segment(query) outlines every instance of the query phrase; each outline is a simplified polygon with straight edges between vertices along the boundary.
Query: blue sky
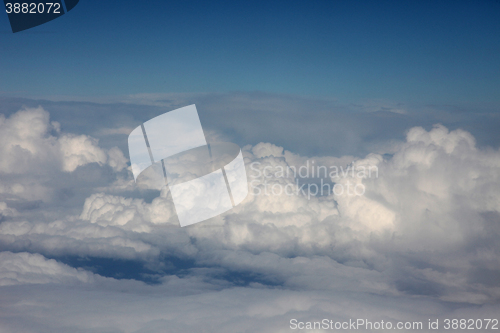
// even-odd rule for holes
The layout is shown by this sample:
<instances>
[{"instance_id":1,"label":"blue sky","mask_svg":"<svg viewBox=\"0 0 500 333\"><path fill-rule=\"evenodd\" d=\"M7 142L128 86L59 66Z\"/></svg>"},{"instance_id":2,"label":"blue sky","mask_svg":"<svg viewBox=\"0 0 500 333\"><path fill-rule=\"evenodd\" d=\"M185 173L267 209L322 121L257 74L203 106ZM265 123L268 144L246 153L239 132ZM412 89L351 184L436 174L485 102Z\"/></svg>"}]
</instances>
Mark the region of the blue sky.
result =
<instances>
[{"instance_id":1,"label":"blue sky","mask_svg":"<svg viewBox=\"0 0 500 333\"><path fill-rule=\"evenodd\" d=\"M0 333L62 333L293 332L288 323L294 318L304 322L325 318L340 322L363 318L374 321L443 321L447 318L500 319L500 93L500 1L377 1L195 2L83 0L68 14L39 27L12 34L6 15L0 15L0 309ZM249 196L232 210L206 221L181 228L170 188L155 189L132 177L127 139L132 130L160 114L195 103L207 142L230 142L240 146L247 168ZM315 168L378 168L375 177L349 173L333 178L262 176L266 170ZM299 186L316 186L324 180L329 184L362 186L363 195L331 192L319 196L302 194ZM275 186L296 189L295 196L273 191Z\"/></svg>"},{"instance_id":2,"label":"blue sky","mask_svg":"<svg viewBox=\"0 0 500 333\"><path fill-rule=\"evenodd\" d=\"M6 15L0 15L0 44L2 49L0 67L0 90L3 94L29 96L67 95L80 96L117 95L138 93L258 91L326 97L352 103L364 99L382 99L405 102L498 106L500 85L500 2L492 0L470 1L424 1L338 2L332 1L240 2L92 1L81 0L76 9L54 21L20 33L11 34Z\"/></svg>"}]
</instances>

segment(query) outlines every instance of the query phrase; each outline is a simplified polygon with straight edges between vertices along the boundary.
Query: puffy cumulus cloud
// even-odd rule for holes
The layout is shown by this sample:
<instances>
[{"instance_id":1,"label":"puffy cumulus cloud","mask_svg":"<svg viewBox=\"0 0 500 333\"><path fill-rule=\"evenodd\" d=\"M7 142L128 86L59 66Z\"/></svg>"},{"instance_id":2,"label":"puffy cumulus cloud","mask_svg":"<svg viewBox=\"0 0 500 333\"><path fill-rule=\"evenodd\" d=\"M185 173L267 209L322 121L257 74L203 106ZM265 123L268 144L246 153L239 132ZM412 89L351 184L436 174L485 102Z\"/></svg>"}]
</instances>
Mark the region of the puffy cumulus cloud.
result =
<instances>
[{"instance_id":1,"label":"puffy cumulus cloud","mask_svg":"<svg viewBox=\"0 0 500 333\"><path fill-rule=\"evenodd\" d=\"M100 165L108 165L116 172L123 170L126 166L127 161L122 152L116 147L106 150L99 147L97 140L86 135L77 135L61 132L59 123L50 121L49 113L41 107L36 108L25 108L13 114L7 118L0 114L0 154L2 158L0 162L0 176L2 180L0 187L0 194L5 198L12 200L16 199L27 200L47 200L55 195L57 191L53 186L61 176L61 172L66 173L74 172L77 168L93 163Z\"/></svg>"},{"instance_id":2,"label":"puffy cumulus cloud","mask_svg":"<svg viewBox=\"0 0 500 333\"><path fill-rule=\"evenodd\" d=\"M422 250L443 249L456 245L463 245L475 238L485 236L486 229L492 227L491 231L498 231L497 226L488 222L488 216L499 214L500 194L500 155L498 150L480 150L475 147L473 138L469 133L459 130L450 132L442 126L437 126L428 132L419 127L409 130L407 143L386 163L380 164L380 174L384 176L372 181L368 188L374 188L368 195L380 195L379 200L399 215L396 222L398 226L398 238L402 239L408 248Z\"/></svg>"},{"instance_id":3,"label":"puffy cumulus cloud","mask_svg":"<svg viewBox=\"0 0 500 333\"><path fill-rule=\"evenodd\" d=\"M3 173L25 173L37 170L36 166L45 165L54 168L59 169L60 158L58 152L57 138L48 132L58 129L57 124L51 124L49 120L49 114L40 107L35 109L25 109L18 112L6 119L4 115L0 115L0 151L2 158L0 164L0 171Z\"/></svg>"},{"instance_id":4,"label":"puffy cumulus cloud","mask_svg":"<svg viewBox=\"0 0 500 333\"><path fill-rule=\"evenodd\" d=\"M60 263L55 260L47 259L40 254L0 252L0 286L16 285L23 284L36 284L81 282L86 283L93 281L93 274L83 270L79 270Z\"/></svg>"},{"instance_id":5,"label":"puffy cumulus cloud","mask_svg":"<svg viewBox=\"0 0 500 333\"><path fill-rule=\"evenodd\" d=\"M173 225L178 224L175 213L172 201L166 200L164 195L154 199L151 204L147 204L141 199L124 198L119 196L107 195L103 193L97 193L86 199L80 219L84 220L104 226L113 225L120 226L126 229L138 232L151 232L151 224L169 224Z\"/></svg>"},{"instance_id":6,"label":"puffy cumulus cloud","mask_svg":"<svg viewBox=\"0 0 500 333\"><path fill-rule=\"evenodd\" d=\"M84 135L76 136L69 136L67 135L60 138L59 142L62 155L63 166L62 167L63 171L70 172L74 171L78 167L90 163L94 163L105 164L107 157L104 151L97 146L97 140L88 137Z\"/></svg>"},{"instance_id":7,"label":"puffy cumulus cloud","mask_svg":"<svg viewBox=\"0 0 500 333\"><path fill-rule=\"evenodd\" d=\"M107 152L108 157L107 160L108 165L114 170L116 171L120 171L125 168L127 167L127 163L128 161L123 154L121 150L117 147L111 147Z\"/></svg>"},{"instance_id":8,"label":"puffy cumulus cloud","mask_svg":"<svg viewBox=\"0 0 500 333\"><path fill-rule=\"evenodd\" d=\"M377 201L398 215L395 221L399 231L397 236L404 238L405 245L413 249L443 249L454 244L458 245L482 234L487 223L484 214L498 214L500 201L500 154L498 150L481 150L476 148L473 137L469 133L459 130L449 132L445 127L438 125L428 132L419 127L413 128L408 132L407 141L392 158L382 163L378 160L361 162L378 165L380 177L367 180L367 197L378 198Z\"/></svg>"},{"instance_id":9,"label":"puffy cumulus cloud","mask_svg":"<svg viewBox=\"0 0 500 333\"><path fill-rule=\"evenodd\" d=\"M412 320L417 312L426 322L429 314L476 316L498 312L500 267L498 238L500 234L500 151L489 148L477 148L473 135L462 130L450 131L440 124L428 131L418 126L408 130L405 141L393 147L391 155L369 154L365 158L324 156L316 157L301 156L269 142L243 148L250 193L244 201L231 211L201 223L180 229L168 187L147 193L123 168L125 160L120 150L102 150L91 137L59 133L42 110L24 110L2 121L2 126L25 113L32 112L38 141L18 128L19 148L8 148L21 162L39 159L42 166L54 164L54 175L76 174L88 164L105 164L115 178L107 183L95 182L92 193L81 199L71 212L62 217L45 209L43 220L7 200L1 205L0 248L6 251L40 253L48 257L69 255L132 260L140 262L154 272L160 285L144 287L132 286L130 293L121 293L122 281L112 281L115 292L107 299L100 296L99 282L91 285L92 292L75 290L71 297L90 295L89 302L81 305L81 316L49 316L53 321L41 321L27 312L28 327L43 327L47 331L55 332L70 328L91 331L161 331L168 321L171 332L201 329L207 319L219 331L233 332L244 326L253 331L288 331L288 321L295 316L307 320L315 316L348 319L364 315L375 320L387 318ZM144 320L132 323L123 317L138 307L126 305L126 298L144 306ZM200 294L172 299L162 297L176 290L194 288ZM26 183L1 183L5 190L21 192ZM59 290L50 306L51 310L61 308L56 304L70 296ZM4 320L2 329L7 332L17 326L15 321ZM200 320L190 323L183 311L195 313ZM16 175L7 161L1 170L8 175ZM51 299L38 288L34 297ZM195 302L212 305L207 309L192 306ZM20 176L29 175L31 168L18 170ZM255 319L269 323L256 329ZM82 182L87 182L93 171L89 169ZM6 285L2 292L18 293ZM50 159L38 152L45 148ZM102 306L110 310L92 312ZM453 313L457 305L464 311ZM143 296L160 293L158 298ZM325 187L329 190L322 194L317 192ZM182 278L170 276L172 270ZM227 288L236 284L244 288Z\"/></svg>"},{"instance_id":10,"label":"puffy cumulus cloud","mask_svg":"<svg viewBox=\"0 0 500 333\"><path fill-rule=\"evenodd\" d=\"M335 183L333 191L333 198L337 202L340 216L342 216L342 224L356 230L357 234L366 236L369 234L394 231L395 223L397 212L390 209L385 204L372 195L371 189L366 182L374 180L376 182L380 175L379 168L384 161L381 155L371 154L364 159L357 160L346 166L340 174L334 173L332 179Z\"/></svg>"},{"instance_id":11,"label":"puffy cumulus cloud","mask_svg":"<svg viewBox=\"0 0 500 333\"><path fill-rule=\"evenodd\" d=\"M498 248L492 235L499 235L498 212L500 164L500 154L497 150L476 148L472 135L462 130L449 131L438 124L430 132L416 126L408 131L406 140L392 156L370 154L363 159L326 157L309 158L296 155L277 146L263 143L243 148L249 179L250 193L246 200L232 211L203 223L181 229L162 229L162 225L176 225L175 212L165 188L162 195L149 203L140 200L102 194L94 195L87 199L81 218L103 226L113 226L126 230L164 235L175 234L189 240L189 248L194 260L221 266L222 258L211 261L202 254L209 253L208 258L218 251L236 251L243 256L246 251L255 254L270 252L283 257L326 256L350 266L374 269L384 273L384 277L394 290L412 294L427 294L451 301L481 303L499 299L498 284L492 281L499 273ZM322 196L311 195L313 180L324 179L327 174L332 186L342 186ZM242 265L228 260L226 267L239 271L256 269L255 260ZM323 165L328 171L318 178L318 169ZM165 250L165 244L157 238L155 246Z\"/></svg>"},{"instance_id":12,"label":"puffy cumulus cloud","mask_svg":"<svg viewBox=\"0 0 500 333\"><path fill-rule=\"evenodd\" d=\"M35 172L42 173L48 168L70 172L74 171L78 167L91 163L110 164L117 172L126 167L126 159L118 148L113 148L107 151L99 147L96 139L85 135L76 135L68 133L61 133L60 124L56 122L50 122L49 113L40 107L37 108L25 108L15 113L8 118L0 114L0 152L3 157L0 163L0 172L6 174L19 173L31 173Z\"/></svg>"},{"instance_id":13,"label":"puffy cumulus cloud","mask_svg":"<svg viewBox=\"0 0 500 333\"><path fill-rule=\"evenodd\" d=\"M440 295L443 300L478 303L496 301L500 298L498 278L500 271L500 247L494 239L500 234L500 216L499 212L500 188L500 151L491 149L478 149L472 136L467 132L460 130L450 131L443 126L437 125L429 132L420 127L411 128L407 134L407 141L391 158L384 160L380 155L370 155L365 159L354 161L355 170L363 166L377 166L378 177L349 177L342 179L342 183L363 183L366 189L365 196L352 196L342 195L334 196L338 204L340 215L348 220L350 225L359 225L368 230L384 230L387 236L377 239L377 252L392 258L393 272L398 264L401 268L394 276L398 288L407 292ZM372 242L375 236L371 232Z\"/></svg>"},{"instance_id":14,"label":"puffy cumulus cloud","mask_svg":"<svg viewBox=\"0 0 500 333\"><path fill-rule=\"evenodd\" d=\"M98 147L98 141L95 139L85 135L73 136L75 135L64 135L59 138L60 148L63 158L63 171L70 172L74 171L77 167L91 163L97 163L102 165L107 163L110 166L116 171L120 171L126 167L126 163L127 161L122 152L116 147L111 148L107 152Z\"/></svg>"},{"instance_id":15,"label":"puffy cumulus cloud","mask_svg":"<svg viewBox=\"0 0 500 333\"><path fill-rule=\"evenodd\" d=\"M49 256L66 256L64 255L103 257L146 260L149 258L158 256L159 250L149 242L145 242L137 235L115 227L105 227L85 221L80 221L69 217L66 221L42 222L14 221L7 221L0 224L0 248L4 250L37 252Z\"/></svg>"}]
</instances>

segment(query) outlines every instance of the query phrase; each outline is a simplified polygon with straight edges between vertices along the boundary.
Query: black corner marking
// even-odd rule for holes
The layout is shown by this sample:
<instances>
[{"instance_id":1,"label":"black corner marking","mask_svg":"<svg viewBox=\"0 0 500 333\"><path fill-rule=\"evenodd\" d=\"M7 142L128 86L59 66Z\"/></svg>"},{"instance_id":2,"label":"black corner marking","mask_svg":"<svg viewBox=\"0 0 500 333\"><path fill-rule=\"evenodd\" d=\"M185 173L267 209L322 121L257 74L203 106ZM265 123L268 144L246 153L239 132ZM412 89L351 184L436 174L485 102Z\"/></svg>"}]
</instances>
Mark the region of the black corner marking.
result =
<instances>
[{"instance_id":1,"label":"black corner marking","mask_svg":"<svg viewBox=\"0 0 500 333\"><path fill-rule=\"evenodd\" d=\"M29 29L48 22L57 18L65 14L65 5L68 12L78 4L79 0L65 0L64 4L61 0L30 1L24 0L4 0L5 9L8 16L13 33Z\"/></svg>"},{"instance_id":2,"label":"black corner marking","mask_svg":"<svg viewBox=\"0 0 500 333\"><path fill-rule=\"evenodd\" d=\"M66 7L66 8L68 12L72 9L78 4L79 0L64 0Z\"/></svg>"}]
</instances>

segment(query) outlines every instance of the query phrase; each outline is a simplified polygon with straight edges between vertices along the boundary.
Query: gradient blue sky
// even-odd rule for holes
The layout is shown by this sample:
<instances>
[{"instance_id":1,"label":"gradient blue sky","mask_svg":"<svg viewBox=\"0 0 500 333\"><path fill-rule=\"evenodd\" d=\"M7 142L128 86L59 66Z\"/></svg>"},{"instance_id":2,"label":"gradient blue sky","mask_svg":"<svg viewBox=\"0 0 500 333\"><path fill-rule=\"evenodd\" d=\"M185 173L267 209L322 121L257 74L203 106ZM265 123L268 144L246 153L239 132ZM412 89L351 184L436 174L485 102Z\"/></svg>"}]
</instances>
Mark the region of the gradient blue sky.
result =
<instances>
[{"instance_id":1,"label":"gradient blue sky","mask_svg":"<svg viewBox=\"0 0 500 333\"><path fill-rule=\"evenodd\" d=\"M326 97L351 102L367 99L383 99L405 102L483 105L496 108L500 103L500 2L493 0L463 1L378 1L374 2L306 1L266 2L148 1L102 1L82 0L74 10L58 19L38 27L15 34L11 33L6 14L0 15L0 95L41 96L65 95L90 96L131 94L136 93L258 91Z\"/></svg>"},{"instance_id":2,"label":"gradient blue sky","mask_svg":"<svg viewBox=\"0 0 500 333\"><path fill-rule=\"evenodd\" d=\"M340 322L364 318L372 322L423 321L451 318L500 318L500 26L500 0L440 1L269 1L224 2L80 0L80 4L67 14L42 26L12 34L6 14L0 14L0 333L87 333L286 332L293 317L305 321L327 318ZM235 209L203 223L181 229L169 188L160 192L135 182L130 167L127 137L133 129L163 113L195 103L207 142L233 142L242 148L251 195ZM341 194L310 196L318 182L346 186ZM323 179L302 176L304 166L309 170L339 170L342 178ZM367 190L362 196L349 194L353 182ZM298 170L298 178L279 177L279 170ZM356 171L375 168L376 176L361 177ZM288 196L289 184L298 192ZM276 184L285 191L275 195ZM259 196L254 185L264 189Z\"/></svg>"}]
</instances>

